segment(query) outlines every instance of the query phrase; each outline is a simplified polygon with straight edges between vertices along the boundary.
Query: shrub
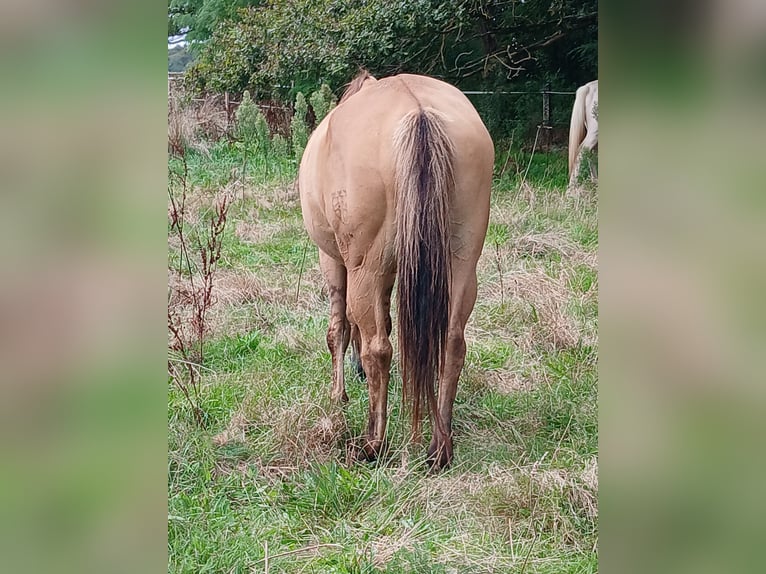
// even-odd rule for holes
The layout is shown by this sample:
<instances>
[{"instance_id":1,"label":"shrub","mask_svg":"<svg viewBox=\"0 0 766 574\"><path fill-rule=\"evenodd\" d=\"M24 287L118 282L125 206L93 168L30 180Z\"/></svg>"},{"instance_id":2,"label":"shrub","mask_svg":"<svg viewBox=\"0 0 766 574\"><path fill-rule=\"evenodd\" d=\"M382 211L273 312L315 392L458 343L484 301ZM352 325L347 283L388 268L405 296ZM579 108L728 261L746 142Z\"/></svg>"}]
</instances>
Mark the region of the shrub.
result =
<instances>
[{"instance_id":1,"label":"shrub","mask_svg":"<svg viewBox=\"0 0 766 574\"><path fill-rule=\"evenodd\" d=\"M337 103L337 101L329 86L323 83L320 88L312 93L309 99L312 108L316 119L316 125L318 125L327 114L334 108Z\"/></svg>"},{"instance_id":2,"label":"shrub","mask_svg":"<svg viewBox=\"0 0 766 574\"><path fill-rule=\"evenodd\" d=\"M292 144L296 159L300 161L303 152L308 141L309 134L308 125L306 121L306 117L308 112L308 107L305 96L300 92L297 93L295 105L295 112L292 119L291 126Z\"/></svg>"},{"instance_id":3,"label":"shrub","mask_svg":"<svg viewBox=\"0 0 766 574\"><path fill-rule=\"evenodd\" d=\"M275 134L272 139L271 144L271 150L274 156L280 157L284 157L289 156L290 152L290 144L287 138L286 138L280 134Z\"/></svg>"},{"instance_id":4,"label":"shrub","mask_svg":"<svg viewBox=\"0 0 766 574\"><path fill-rule=\"evenodd\" d=\"M251 98L249 91L246 90L243 94L242 101L236 112L236 128L235 133L238 140L249 150L255 152L268 150L270 141L268 125L265 118L256 104Z\"/></svg>"}]
</instances>

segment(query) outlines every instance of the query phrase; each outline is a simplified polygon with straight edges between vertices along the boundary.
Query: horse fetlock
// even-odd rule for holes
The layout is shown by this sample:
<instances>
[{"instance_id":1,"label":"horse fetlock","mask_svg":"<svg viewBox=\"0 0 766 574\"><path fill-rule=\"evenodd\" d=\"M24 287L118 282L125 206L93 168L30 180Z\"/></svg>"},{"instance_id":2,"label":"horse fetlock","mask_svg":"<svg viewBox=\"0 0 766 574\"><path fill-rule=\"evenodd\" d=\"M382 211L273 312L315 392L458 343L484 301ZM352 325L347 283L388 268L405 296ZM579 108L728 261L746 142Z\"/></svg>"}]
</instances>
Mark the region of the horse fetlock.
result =
<instances>
[{"instance_id":1,"label":"horse fetlock","mask_svg":"<svg viewBox=\"0 0 766 574\"><path fill-rule=\"evenodd\" d=\"M385 441L380 439L365 438L362 445L357 455L357 459L361 461L372 462L378 459L383 453L385 449Z\"/></svg>"},{"instance_id":2,"label":"horse fetlock","mask_svg":"<svg viewBox=\"0 0 766 574\"><path fill-rule=\"evenodd\" d=\"M338 403L345 404L349 402L349 398L344 388L339 388L333 387L331 394L331 398L333 402Z\"/></svg>"}]
</instances>

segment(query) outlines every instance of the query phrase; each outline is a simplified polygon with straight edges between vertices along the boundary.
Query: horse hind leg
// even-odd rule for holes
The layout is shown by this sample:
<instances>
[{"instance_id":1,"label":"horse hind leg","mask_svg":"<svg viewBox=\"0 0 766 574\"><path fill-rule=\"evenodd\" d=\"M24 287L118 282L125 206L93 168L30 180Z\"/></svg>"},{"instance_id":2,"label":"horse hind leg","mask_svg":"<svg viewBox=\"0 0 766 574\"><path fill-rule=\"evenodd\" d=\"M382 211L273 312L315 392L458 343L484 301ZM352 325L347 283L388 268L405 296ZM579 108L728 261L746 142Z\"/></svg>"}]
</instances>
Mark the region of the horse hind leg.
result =
<instances>
[{"instance_id":1,"label":"horse hind leg","mask_svg":"<svg viewBox=\"0 0 766 574\"><path fill-rule=\"evenodd\" d=\"M581 143L577 149L577 153L575 157L570 175L568 184L567 189L570 190L576 186L578 180L583 154L583 148Z\"/></svg>"},{"instance_id":2,"label":"horse hind leg","mask_svg":"<svg viewBox=\"0 0 766 574\"><path fill-rule=\"evenodd\" d=\"M351 348L352 346L351 361L352 365L357 375L362 381L366 380L366 374L361 361L361 352L362 344L360 332L358 326L351 321ZM390 295L389 295L386 306L385 312L387 317L386 326L386 334L390 337L392 330L392 322L390 316Z\"/></svg>"},{"instance_id":3,"label":"horse hind leg","mask_svg":"<svg viewBox=\"0 0 766 574\"><path fill-rule=\"evenodd\" d=\"M345 389L344 368L344 356L349 343L351 329L346 314L347 275L345 266L341 263L320 251L320 265L329 289L331 307L330 318L327 334L327 343L332 359L332 381L331 398L337 402L348 402L348 397Z\"/></svg>"},{"instance_id":4,"label":"horse hind leg","mask_svg":"<svg viewBox=\"0 0 766 574\"><path fill-rule=\"evenodd\" d=\"M384 445L387 420L387 397L393 349L389 339L391 321L390 316L390 300L394 279L394 273L384 273L359 268L354 270L349 278L348 302L352 323L357 326L359 334L361 363L367 379L369 398L368 424L359 458L374 460L381 454Z\"/></svg>"},{"instance_id":5,"label":"horse hind leg","mask_svg":"<svg viewBox=\"0 0 766 574\"><path fill-rule=\"evenodd\" d=\"M596 181L598 176L594 159L595 151L598 144L597 135L589 133L582 145L582 147L587 158L591 181Z\"/></svg>"},{"instance_id":6,"label":"horse hind leg","mask_svg":"<svg viewBox=\"0 0 766 574\"><path fill-rule=\"evenodd\" d=\"M453 457L453 444L452 429L453 409L459 377L463 367L466 353L466 346L464 333L466 324L474 306L477 294L477 283L475 271L465 267L457 268L457 259L453 259L452 297L444 366L440 375L437 405L437 415L434 419L432 438L427 454L427 461L432 471L437 471L449 466Z\"/></svg>"}]
</instances>

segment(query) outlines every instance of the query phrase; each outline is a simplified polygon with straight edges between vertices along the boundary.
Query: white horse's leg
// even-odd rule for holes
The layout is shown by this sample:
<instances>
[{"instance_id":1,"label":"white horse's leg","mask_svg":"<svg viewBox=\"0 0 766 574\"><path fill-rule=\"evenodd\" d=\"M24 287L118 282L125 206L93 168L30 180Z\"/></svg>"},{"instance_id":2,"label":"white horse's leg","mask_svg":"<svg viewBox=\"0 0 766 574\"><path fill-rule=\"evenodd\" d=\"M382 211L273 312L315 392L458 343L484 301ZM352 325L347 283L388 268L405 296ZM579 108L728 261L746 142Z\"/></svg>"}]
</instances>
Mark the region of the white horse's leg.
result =
<instances>
[{"instance_id":1,"label":"white horse's leg","mask_svg":"<svg viewBox=\"0 0 766 574\"><path fill-rule=\"evenodd\" d=\"M591 156L598 143L598 133L597 129L594 131L589 131L581 146L580 152L578 155L578 162L584 151L589 154L588 161L589 169L591 180L597 180L597 173Z\"/></svg>"}]
</instances>

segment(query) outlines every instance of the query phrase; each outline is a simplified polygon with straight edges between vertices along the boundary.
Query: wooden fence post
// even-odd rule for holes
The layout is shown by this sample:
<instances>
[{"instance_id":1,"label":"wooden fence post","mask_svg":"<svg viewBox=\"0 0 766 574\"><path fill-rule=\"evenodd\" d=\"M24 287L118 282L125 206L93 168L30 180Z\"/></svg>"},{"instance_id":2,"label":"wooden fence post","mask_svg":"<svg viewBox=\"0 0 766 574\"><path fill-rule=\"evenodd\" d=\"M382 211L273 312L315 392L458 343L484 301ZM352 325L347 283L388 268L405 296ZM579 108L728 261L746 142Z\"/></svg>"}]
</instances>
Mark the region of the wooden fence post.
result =
<instances>
[{"instance_id":1,"label":"wooden fence post","mask_svg":"<svg viewBox=\"0 0 766 574\"><path fill-rule=\"evenodd\" d=\"M550 97L550 93L551 87L550 82L546 82L543 91L543 104L542 127L545 128L551 128L550 116L551 118Z\"/></svg>"}]
</instances>

